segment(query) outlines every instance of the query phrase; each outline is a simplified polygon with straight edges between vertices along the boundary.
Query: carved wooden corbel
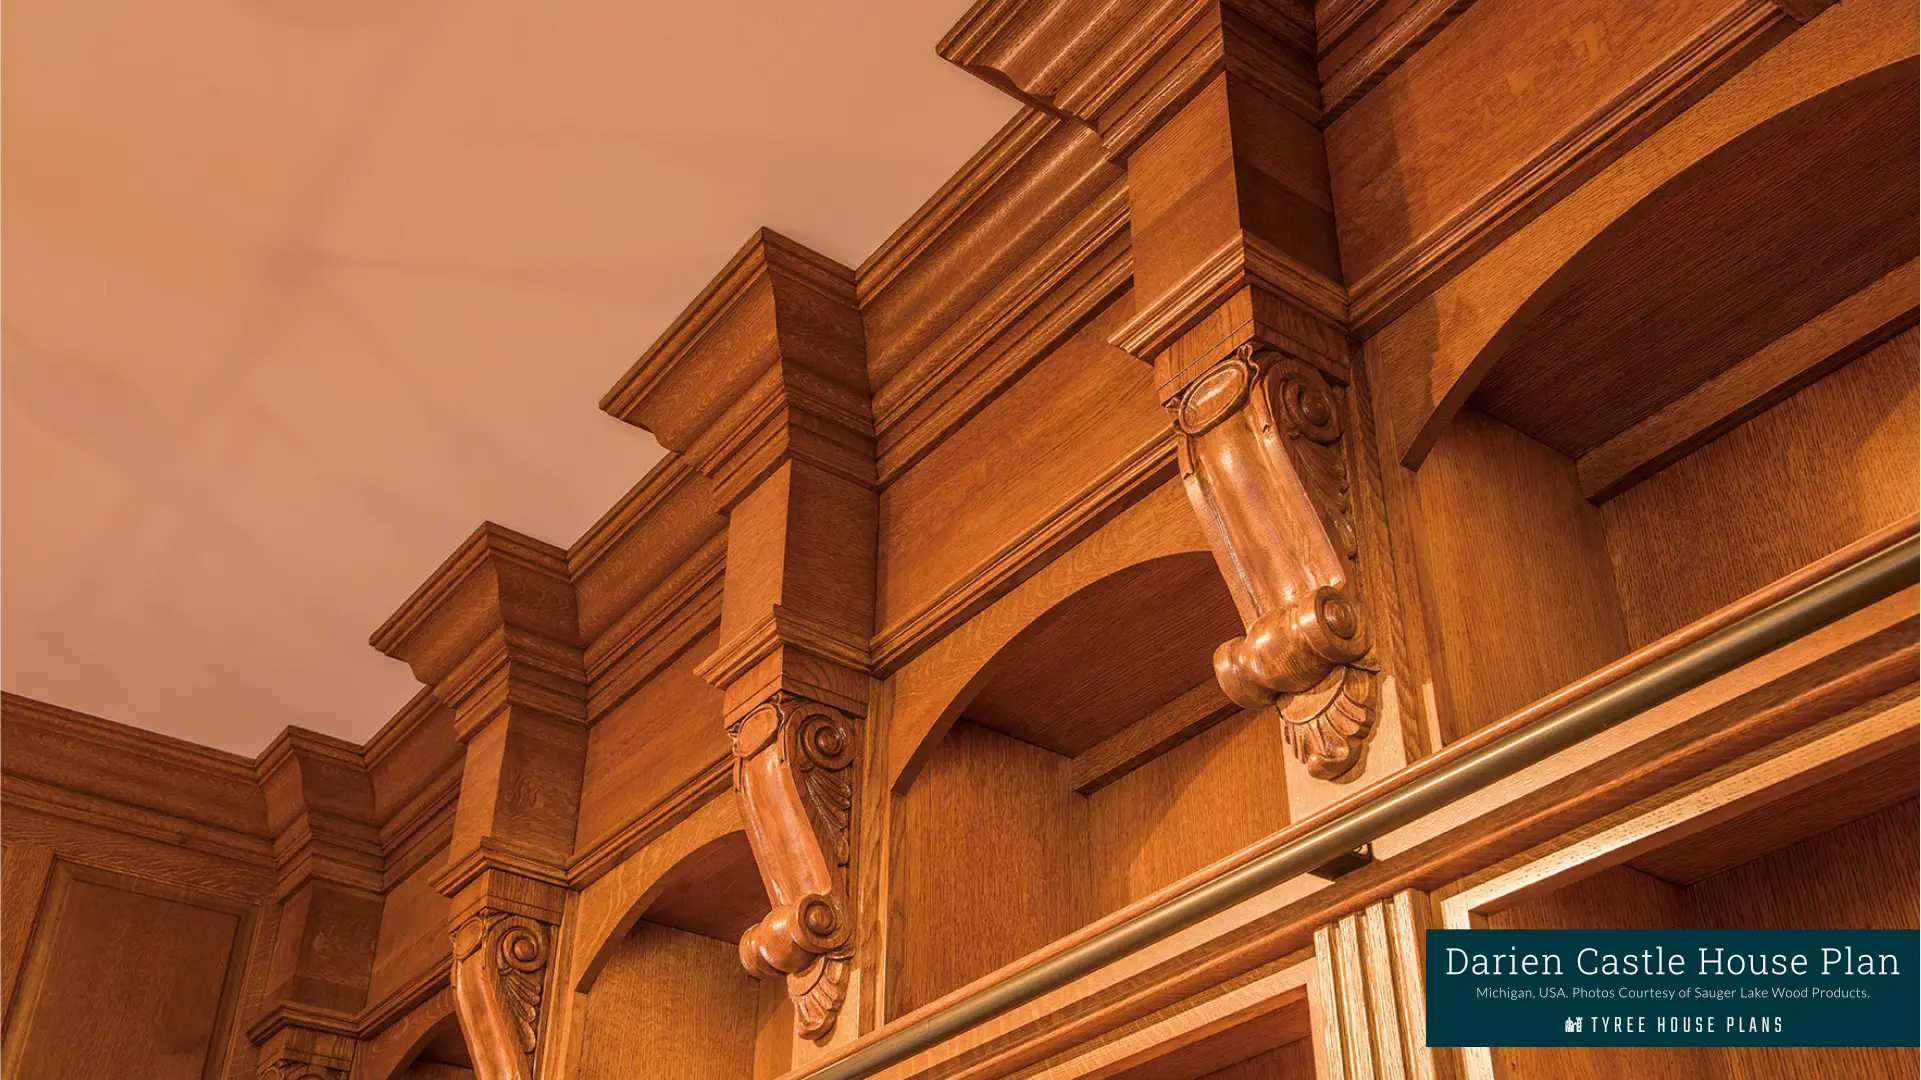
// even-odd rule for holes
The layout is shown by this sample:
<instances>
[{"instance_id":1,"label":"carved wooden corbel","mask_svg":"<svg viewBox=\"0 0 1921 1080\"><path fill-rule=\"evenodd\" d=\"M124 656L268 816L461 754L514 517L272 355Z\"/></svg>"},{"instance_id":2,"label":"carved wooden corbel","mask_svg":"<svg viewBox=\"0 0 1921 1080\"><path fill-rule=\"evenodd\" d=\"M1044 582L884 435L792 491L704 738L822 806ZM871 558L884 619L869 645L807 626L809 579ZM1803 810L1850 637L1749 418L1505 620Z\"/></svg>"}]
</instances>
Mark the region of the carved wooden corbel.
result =
<instances>
[{"instance_id":1,"label":"carved wooden corbel","mask_svg":"<svg viewBox=\"0 0 1921 1080\"><path fill-rule=\"evenodd\" d=\"M744 807L749 838L773 907L769 914L740 938L742 965L758 979L785 976L794 1006L796 1032L813 1040L831 1033L847 991L854 949L848 873L855 792L857 732L853 719L834 708L788 693L781 693L748 712L729 727L735 761L735 785Z\"/></svg>"},{"instance_id":2,"label":"carved wooden corbel","mask_svg":"<svg viewBox=\"0 0 1921 1080\"><path fill-rule=\"evenodd\" d=\"M533 1066L550 951L551 931L546 924L526 916L484 907L454 929L452 982L457 1012L471 1050L477 1080L533 1080Z\"/></svg>"},{"instance_id":3,"label":"carved wooden corbel","mask_svg":"<svg viewBox=\"0 0 1921 1080\"><path fill-rule=\"evenodd\" d=\"M1273 349L1249 343L1215 363L1168 404L1178 433L1182 477L1248 630L1245 636L1220 645L1213 660L1217 676L1228 696L1245 708L1277 707L1289 747L1315 778L1333 779L1356 765L1378 712L1378 667L1372 655L1353 567L1358 556L1344 428L1346 388L1315 366Z\"/></svg>"}]
</instances>

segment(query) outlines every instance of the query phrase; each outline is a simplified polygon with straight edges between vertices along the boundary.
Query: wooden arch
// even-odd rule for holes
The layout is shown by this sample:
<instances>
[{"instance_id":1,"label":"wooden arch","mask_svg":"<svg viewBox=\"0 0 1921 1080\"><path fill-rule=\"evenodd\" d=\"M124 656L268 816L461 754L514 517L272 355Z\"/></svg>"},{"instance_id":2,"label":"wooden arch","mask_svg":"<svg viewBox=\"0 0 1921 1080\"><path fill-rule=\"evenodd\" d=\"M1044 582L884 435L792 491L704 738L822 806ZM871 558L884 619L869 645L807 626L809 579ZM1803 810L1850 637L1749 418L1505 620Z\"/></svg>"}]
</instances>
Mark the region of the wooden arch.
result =
<instances>
[{"instance_id":1,"label":"wooden arch","mask_svg":"<svg viewBox=\"0 0 1921 1080\"><path fill-rule=\"evenodd\" d=\"M460 1030L451 989L444 988L411 1011L405 1017L370 1040L358 1073L368 1080L396 1080L431 1043L451 1032L464 1039L464 1033Z\"/></svg>"},{"instance_id":2,"label":"wooden arch","mask_svg":"<svg viewBox=\"0 0 1921 1080\"><path fill-rule=\"evenodd\" d=\"M578 916L576 960L567 984L575 993L586 994L619 945L660 896L674 870L745 833L746 826L738 798L729 790L714 798L582 892Z\"/></svg>"},{"instance_id":3,"label":"wooden arch","mask_svg":"<svg viewBox=\"0 0 1921 1080\"><path fill-rule=\"evenodd\" d=\"M1212 560L1212 552L1177 479L1160 487L996 600L961 628L909 662L893 677L888 774L893 791L905 792L943 737L994 674L995 660L1040 626L1045 616L1076 595L1125 570L1160 560L1195 555Z\"/></svg>"},{"instance_id":4,"label":"wooden arch","mask_svg":"<svg viewBox=\"0 0 1921 1080\"><path fill-rule=\"evenodd\" d=\"M1404 465L1416 469L1496 361L1600 253L1676 187L1758 142L1834 107L1844 99L1917 75L1917 30L1915 5L1891 0L1860 0L1836 7L1798 31L1512 235L1383 330L1372 341L1370 351L1387 361L1380 366L1398 455Z\"/></svg>"}]
</instances>

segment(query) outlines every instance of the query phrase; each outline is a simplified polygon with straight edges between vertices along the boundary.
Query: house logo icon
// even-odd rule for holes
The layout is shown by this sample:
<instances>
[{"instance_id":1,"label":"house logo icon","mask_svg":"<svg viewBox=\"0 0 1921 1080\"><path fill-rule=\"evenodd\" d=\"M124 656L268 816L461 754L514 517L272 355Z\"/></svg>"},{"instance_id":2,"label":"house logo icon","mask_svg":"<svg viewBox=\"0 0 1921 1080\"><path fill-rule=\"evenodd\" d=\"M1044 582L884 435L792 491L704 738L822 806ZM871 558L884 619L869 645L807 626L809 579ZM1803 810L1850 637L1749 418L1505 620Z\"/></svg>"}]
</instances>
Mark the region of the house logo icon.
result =
<instances>
[{"instance_id":1,"label":"house logo icon","mask_svg":"<svg viewBox=\"0 0 1921 1080\"><path fill-rule=\"evenodd\" d=\"M1579 1033L1582 1031L1583 1021L1581 1017L1570 1017L1564 1020L1564 1032L1569 1033Z\"/></svg>"}]
</instances>

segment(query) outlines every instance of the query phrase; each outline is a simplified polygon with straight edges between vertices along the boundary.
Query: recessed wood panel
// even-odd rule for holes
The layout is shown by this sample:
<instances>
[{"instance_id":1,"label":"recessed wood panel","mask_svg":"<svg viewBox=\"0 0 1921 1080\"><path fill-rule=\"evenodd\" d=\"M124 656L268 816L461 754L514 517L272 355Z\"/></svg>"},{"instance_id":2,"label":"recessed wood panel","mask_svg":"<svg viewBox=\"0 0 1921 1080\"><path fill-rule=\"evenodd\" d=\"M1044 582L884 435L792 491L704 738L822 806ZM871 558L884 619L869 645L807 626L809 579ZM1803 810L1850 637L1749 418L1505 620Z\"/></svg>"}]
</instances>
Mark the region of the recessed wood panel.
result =
<instances>
[{"instance_id":1,"label":"recessed wood panel","mask_svg":"<svg viewBox=\"0 0 1921 1080\"><path fill-rule=\"evenodd\" d=\"M368 990L368 1002L379 1003L427 970L451 963L451 947L447 932L450 902L434 888L433 882L445 865L444 851L395 884L382 903L379 934Z\"/></svg>"},{"instance_id":2,"label":"recessed wood panel","mask_svg":"<svg viewBox=\"0 0 1921 1080\"><path fill-rule=\"evenodd\" d=\"M224 1071L253 917L245 906L87 868L57 863L20 987L20 1004L6 1032L8 1075L23 1080L62 1080L85 1076L137 1076L145 1080L210 1080Z\"/></svg>"},{"instance_id":3,"label":"recessed wood panel","mask_svg":"<svg viewBox=\"0 0 1921 1080\"><path fill-rule=\"evenodd\" d=\"M1114 911L1285 827L1289 819L1287 792L1283 780L1286 753L1280 721L1271 709L1238 712L1088 797L1089 850L1092 869L1092 907L1099 915Z\"/></svg>"},{"instance_id":4,"label":"recessed wood panel","mask_svg":"<svg viewBox=\"0 0 1921 1080\"><path fill-rule=\"evenodd\" d=\"M1470 408L1464 409L1414 478L1420 504L1418 535L1420 580L1436 654L1434 666L1440 729L1444 740L1453 741L1625 654L1628 650L1600 513L1582 497L1573 461L1519 432Z\"/></svg>"},{"instance_id":5,"label":"recessed wood panel","mask_svg":"<svg viewBox=\"0 0 1921 1080\"><path fill-rule=\"evenodd\" d=\"M890 902L890 1016L900 1016L1082 926L1094 916L1085 873L1086 801L1071 790L1070 760L962 720L953 727L896 808L894 850L899 853Z\"/></svg>"},{"instance_id":6,"label":"recessed wood panel","mask_svg":"<svg viewBox=\"0 0 1921 1080\"><path fill-rule=\"evenodd\" d=\"M742 970L735 946L642 921L616 950L588 995L584 1015L578 1080L630 1080L635 1077L674 1077L686 1080L739 1080L752 1075L758 1007L756 982Z\"/></svg>"},{"instance_id":7,"label":"recessed wood panel","mask_svg":"<svg viewBox=\"0 0 1921 1080\"><path fill-rule=\"evenodd\" d=\"M1243 633L1239 616L1214 559L1206 553L1193 553L1157 559L1123 569L1063 600L996 656L982 676L985 683L964 711L972 721L1059 754L1075 755L1213 676L1212 655L1218 645Z\"/></svg>"},{"instance_id":8,"label":"recessed wood panel","mask_svg":"<svg viewBox=\"0 0 1921 1080\"><path fill-rule=\"evenodd\" d=\"M1910 330L1773 407L1601 507L1630 639L1642 645L1917 510L1917 334Z\"/></svg>"},{"instance_id":9,"label":"recessed wood panel","mask_svg":"<svg viewBox=\"0 0 1921 1080\"><path fill-rule=\"evenodd\" d=\"M737 943L746 930L768 914L771 905L746 835L736 831L705 847L673 867L659 884L659 893L642 916L646 921L731 944Z\"/></svg>"}]
</instances>

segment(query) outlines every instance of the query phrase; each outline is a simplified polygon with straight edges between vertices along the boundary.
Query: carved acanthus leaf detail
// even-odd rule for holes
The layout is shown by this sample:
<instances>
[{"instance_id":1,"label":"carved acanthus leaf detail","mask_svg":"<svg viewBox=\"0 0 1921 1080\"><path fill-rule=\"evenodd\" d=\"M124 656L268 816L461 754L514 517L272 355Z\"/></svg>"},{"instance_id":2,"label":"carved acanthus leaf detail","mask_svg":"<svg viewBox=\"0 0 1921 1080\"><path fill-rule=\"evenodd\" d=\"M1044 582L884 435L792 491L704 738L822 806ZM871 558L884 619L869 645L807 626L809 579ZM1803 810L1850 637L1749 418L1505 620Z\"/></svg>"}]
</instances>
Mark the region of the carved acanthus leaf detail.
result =
<instances>
[{"instance_id":1,"label":"carved acanthus leaf detail","mask_svg":"<svg viewBox=\"0 0 1921 1080\"><path fill-rule=\"evenodd\" d=\"M1218 680L1231 699L1246 708L1276 706L1289 747L1315 777L1337 777L1357 764L1378 711L1378 667L1373 660L1352 570L1358 554L1341 388L1313 365L1275 350L1247 345L1211 366L1169 404L1179 436L1182 476L1241 613L1248 633L1219 647L1214 660Z\"/></svg>"},{"instance_id":2,"label":"carved acanthus leaf detail","mask_svg":"<svg viewBox=\"0 0 1921 1080\"><path fill-rule=\"evenodd\" d=\"M748 712L729 729L735 760L735 786L745 808L749 838L774 909L741 937L740 950L743 966L758 979L785 976L795 1008L795 1030L805 1038L820 1038L832 1031L848 988L853 951L848 869L851 856L857 733L852 719L833 708L784 692Z\"/></svg>"},{"instance_id":3,"label":"carved acanthus leaf detail","mask_svg":"<svg viewBox=\"0 0 1921 1080\"><path fill-rule=\"evenodd\" d=\"M457 1010L474 1057L477 1080L532 1080L534 1054L538 1047L539 1022L550 955L551 930L546 924L523 915L483 907L453 931L453 984Z\"/></svg>"}]
</instances>

